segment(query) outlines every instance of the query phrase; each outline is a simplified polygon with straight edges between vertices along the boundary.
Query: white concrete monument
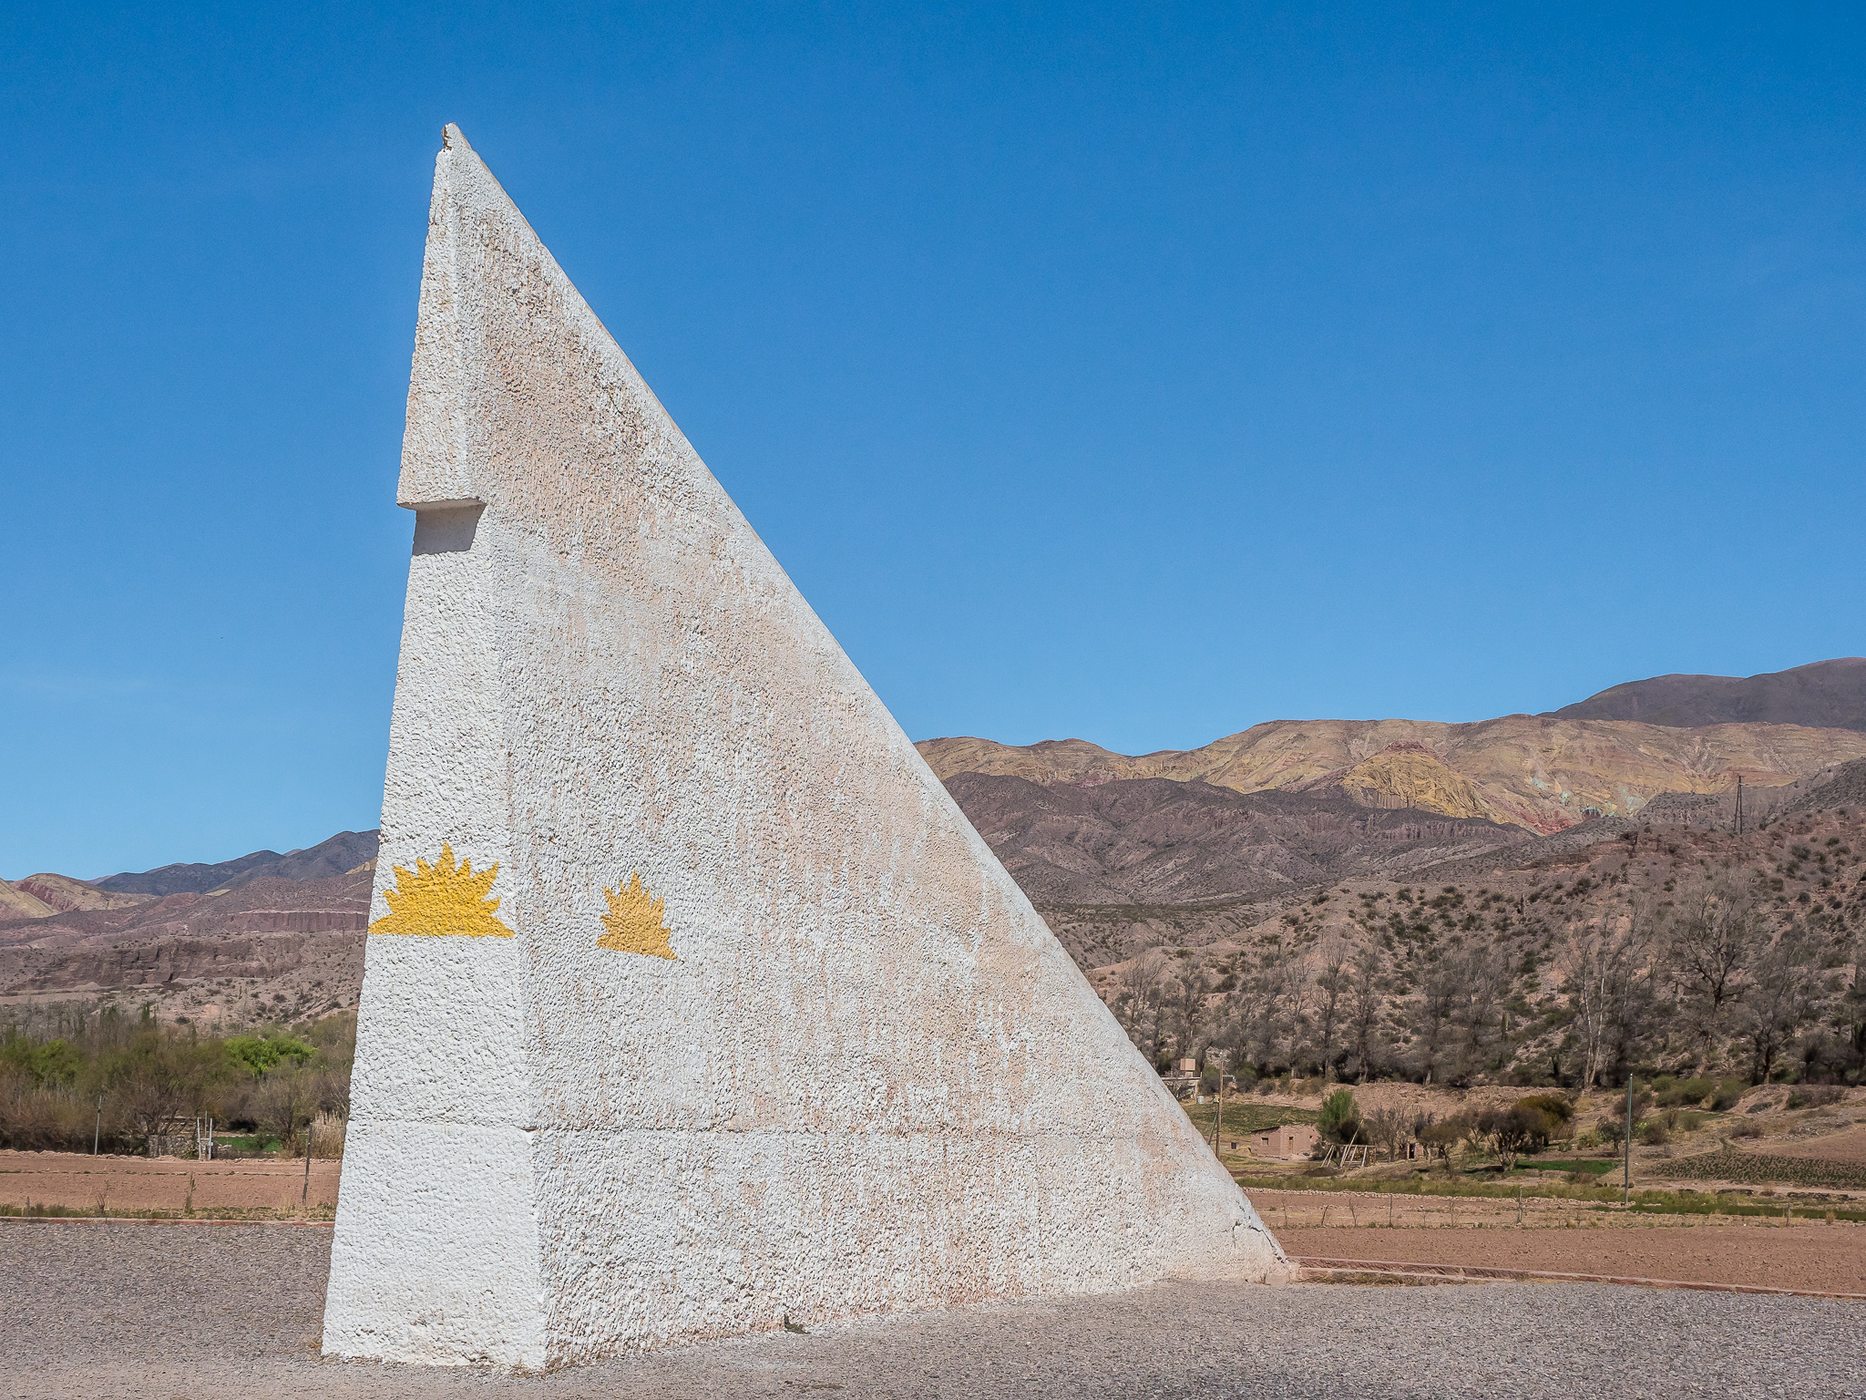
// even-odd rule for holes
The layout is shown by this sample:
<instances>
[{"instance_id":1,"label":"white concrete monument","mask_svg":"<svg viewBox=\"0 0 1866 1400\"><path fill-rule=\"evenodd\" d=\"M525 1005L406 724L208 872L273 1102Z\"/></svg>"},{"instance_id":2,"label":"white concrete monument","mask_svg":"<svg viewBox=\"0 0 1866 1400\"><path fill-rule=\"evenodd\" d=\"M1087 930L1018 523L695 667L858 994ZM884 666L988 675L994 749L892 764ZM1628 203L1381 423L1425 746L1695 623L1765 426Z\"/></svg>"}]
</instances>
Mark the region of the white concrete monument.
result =
<instances>
[{"instance_id":1,"label":"white concrete monument","mask_svg":"<svg viewBox=\"0 0 1866 1400\"><path fill-rule=\"evenodd\" d=\"M1188 1272L1271 1279L1287 1269L1276 1242L1076 968L455 127L436 162L398 501L416 513L346 1150L325 1319L324 1350L342 1356L537 1368L649 1346L888 1310L1111 1290Z\"/></svg>"}]
</instances>

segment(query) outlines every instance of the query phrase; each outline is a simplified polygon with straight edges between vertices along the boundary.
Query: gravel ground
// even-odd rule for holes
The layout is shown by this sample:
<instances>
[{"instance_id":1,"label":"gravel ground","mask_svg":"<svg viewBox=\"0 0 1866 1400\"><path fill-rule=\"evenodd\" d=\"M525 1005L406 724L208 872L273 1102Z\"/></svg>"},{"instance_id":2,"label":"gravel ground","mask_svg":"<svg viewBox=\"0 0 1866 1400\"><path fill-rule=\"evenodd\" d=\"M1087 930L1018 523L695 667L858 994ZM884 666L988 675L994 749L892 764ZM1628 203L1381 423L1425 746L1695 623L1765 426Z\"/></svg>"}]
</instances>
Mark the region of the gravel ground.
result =
<instances>
[{"instance_id":1,"label":"gravel ground","mask_svg":"<svg viewBox=\"0 0 1866 1400\"><path fill-rule=\"evenodd\" d=\"M854 1396L1359 1397L1562 1397L1632 1394L1648 1397L1866 1397L1866 1305L1812 1300L1550 1284L1424 1286L1179 1284L1069 1303L1007 1305L726 1342L530 1378L320 1361L316 1352L330 1232L283 1226L98 1225L0 1221L0 1394L42 1400L128 1395L143 1400L222 1395L380 1397L665 1397L796 1396L810 1391Z\"/></svg>"}]
</instances>

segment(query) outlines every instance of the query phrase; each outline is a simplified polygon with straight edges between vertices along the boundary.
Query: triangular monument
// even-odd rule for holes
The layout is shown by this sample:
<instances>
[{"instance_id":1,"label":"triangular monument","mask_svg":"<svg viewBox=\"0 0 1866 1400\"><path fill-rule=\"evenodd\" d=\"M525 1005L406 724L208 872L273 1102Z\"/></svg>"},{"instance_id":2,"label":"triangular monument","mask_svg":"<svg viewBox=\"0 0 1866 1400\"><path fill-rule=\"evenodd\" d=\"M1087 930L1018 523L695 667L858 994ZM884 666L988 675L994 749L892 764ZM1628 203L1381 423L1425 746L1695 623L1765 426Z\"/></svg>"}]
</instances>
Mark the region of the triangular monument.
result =
<instances>
[{"instance_id":1,"label":"triangular monument","mask_svg":"<svg viewBox=\"0 0 1866 1400\"><path fill-rule=\"evenodd\" d=\"M332 1355L538 1368L648 1346L894 1309L1104 1291L1189 1272L1272 1279L1287 1269L1277 1244L1094 992L455 127L436 161L398 501L416 513L324 1344Z\"/></svg>"}]
</instances>

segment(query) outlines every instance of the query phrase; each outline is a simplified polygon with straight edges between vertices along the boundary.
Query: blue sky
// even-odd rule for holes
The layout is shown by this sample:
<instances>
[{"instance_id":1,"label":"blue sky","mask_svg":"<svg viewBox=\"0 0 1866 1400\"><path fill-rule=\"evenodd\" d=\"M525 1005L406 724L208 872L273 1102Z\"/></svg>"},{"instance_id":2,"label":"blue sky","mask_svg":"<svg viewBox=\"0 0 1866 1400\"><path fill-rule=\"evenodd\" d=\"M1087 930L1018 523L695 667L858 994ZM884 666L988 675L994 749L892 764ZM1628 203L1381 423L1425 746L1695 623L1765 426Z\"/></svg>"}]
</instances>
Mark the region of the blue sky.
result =
<instances>
[{"instance_id":1,"label":"blue sky","mask_svg":"<svg viewBox=\"0 0 1866 1400\"><path fill-rule=\"evenodd\" d=\"M1866 34L1850 7L1048 6L445 6L441 7L8 5L0 14L0 601L0 875L50 868L81 875L297 845L376 820L411 518L392 502L432 160L443 121L457 120L911 735L1082 736L1125 751L1193 745L1272 717L1473 718L1556 706L1618 681L1675 670L1748 673L1863 651L1866 388Z\"/></svg>"}]
</instances>

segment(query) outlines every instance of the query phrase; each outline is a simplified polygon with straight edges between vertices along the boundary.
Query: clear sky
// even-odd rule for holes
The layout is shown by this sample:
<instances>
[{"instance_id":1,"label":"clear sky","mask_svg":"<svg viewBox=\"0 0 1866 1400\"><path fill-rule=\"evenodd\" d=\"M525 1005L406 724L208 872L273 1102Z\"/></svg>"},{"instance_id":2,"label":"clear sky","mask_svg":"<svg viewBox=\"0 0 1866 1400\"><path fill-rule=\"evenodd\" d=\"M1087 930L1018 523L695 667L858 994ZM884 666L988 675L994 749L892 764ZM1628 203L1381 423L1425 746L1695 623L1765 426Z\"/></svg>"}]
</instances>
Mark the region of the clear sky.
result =
<instances>
[{"instance_id":1,"label":"clear sky","mask_svg":"<svg viewBox=\"0 0 1866 1400\"><path fill-rule=\"evenodd\" d=\"M81 874L302 845L377 819L411 518L392 505L429 182L443 121L463 129L911 736L1086 737L1124 751L1188 746L1279 716L1474 718L1557 706L1615 682L1674 670L1747 673L1865 651L1866 14L1853 6L1020 6L82 5L0 8L0 874Z\"/></svg>"}]
</instances>

